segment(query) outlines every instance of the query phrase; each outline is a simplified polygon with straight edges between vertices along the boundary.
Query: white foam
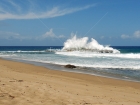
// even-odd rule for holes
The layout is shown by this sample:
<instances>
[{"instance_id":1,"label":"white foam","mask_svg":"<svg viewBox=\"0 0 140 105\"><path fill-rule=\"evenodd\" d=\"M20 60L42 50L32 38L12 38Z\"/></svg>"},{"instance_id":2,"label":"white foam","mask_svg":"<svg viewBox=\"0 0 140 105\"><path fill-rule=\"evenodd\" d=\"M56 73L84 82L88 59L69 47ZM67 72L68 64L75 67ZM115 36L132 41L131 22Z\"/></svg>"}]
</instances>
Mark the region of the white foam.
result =
<instances>
[{"instance_id":1,"label":"white foam","mask_svg":"<svg viewBox=\"0 0 140 105\"><path fill-rule=\"evenodd\" d=\"M18 50L16 51L0 51L0 53L19 53L24 52L22 53L27 53L30 52L28 53L32 52L30 53L36 52L34 53L39 52L46 52L44 51L26 51Z\"/></svg>"},{"instance_id":2,"label":"white foam","mask_svg":"<svg viewBox=\"0 0 140 105\"><path fill-rule=\"evenodd\" d=\"M126 58L131 59L140 59L140 53L134 54L135 53L124 54L120 54L122 53L118 54L119 53L116 54L112 53L114 54L110 53L103 53L105 54L100 53L96 53L84 51L76 51L68 52L64 51L63 53L62 51L60 52L61 51L55 53L58 54L67 56L71 56L84 57L98 57L105 58L103 57L116 58L124 58L128 59Z\"/></svg>"},{"instance_id":3,"label":"white foam","mask_svg":"<svg viewBox=\"0 0 140 105\"><path fill-rule=\"evenodd\" d=\"M117 50L112 48L112 47L100 45L96 40L92 38L90 43L89 41L88 43L88 37L78 38L77 37L75 34L71 39L68 39L64 44L64 48L63 46L62 51L89 51L101 53L119 53L121 52Z\"/></svg>"}]
</instances>

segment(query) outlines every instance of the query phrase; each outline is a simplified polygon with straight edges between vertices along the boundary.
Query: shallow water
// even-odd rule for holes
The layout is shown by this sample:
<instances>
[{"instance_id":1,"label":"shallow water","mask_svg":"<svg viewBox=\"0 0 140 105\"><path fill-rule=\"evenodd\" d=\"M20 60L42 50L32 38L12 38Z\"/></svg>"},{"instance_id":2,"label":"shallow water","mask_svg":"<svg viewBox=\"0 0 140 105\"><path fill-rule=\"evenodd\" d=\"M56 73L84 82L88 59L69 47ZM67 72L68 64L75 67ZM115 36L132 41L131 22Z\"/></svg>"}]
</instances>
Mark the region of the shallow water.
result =
<instances>
[{"instance_id":1,"label":"shallow water","mask_svg":"<svg viewBox=\"0 0 140 105\"><path fill-rule=\"evenodd\" d=\"M7 47L0 47L0 57L10 59L27 62L28 63L32 63L38 65L40 65L54 69L60 70L61 69L65 71L65 70L73 72L77 72L98 75L107 76L117 78L126 79L131 80L140 81L140 64L139 66L140 60L140 47L131 47L133 46L127 47L129 46L125 47L111 47L120 51L120 53L100 53L84 51L77 51L69 52L59 50L62 49L62 46L41 46L43 47L37 46L24 46L20 47L16 46L10 47L5 46ZM58 66L61 65L65 65L68 64L72 64L78 66L78 69L67 69L62 66ZM59 65L54 65L54 64L58 64ZM53 67L52 65L53 63Z\"/></svg>"}]
</instances>

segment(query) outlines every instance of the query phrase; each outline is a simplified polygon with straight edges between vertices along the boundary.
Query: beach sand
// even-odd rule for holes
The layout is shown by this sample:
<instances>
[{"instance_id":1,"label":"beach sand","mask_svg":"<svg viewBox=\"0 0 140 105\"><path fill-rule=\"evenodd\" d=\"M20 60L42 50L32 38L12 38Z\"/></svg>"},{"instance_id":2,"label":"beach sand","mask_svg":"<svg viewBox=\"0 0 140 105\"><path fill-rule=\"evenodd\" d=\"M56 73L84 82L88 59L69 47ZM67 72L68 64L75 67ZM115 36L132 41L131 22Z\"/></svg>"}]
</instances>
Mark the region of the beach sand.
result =
<instances>
[{"instance_id":1,"label":"beach sand","mask_svg":"<svg viewBox=\"0 0 140 105\"><path fill-rule=\"evenodd\" d=\"M11 61L0 59L0 105L140 105L140 83L126 81L107 78L82 74L66 72L52 70L42 67L29 64Z\"/></svg>"}]
</instances>

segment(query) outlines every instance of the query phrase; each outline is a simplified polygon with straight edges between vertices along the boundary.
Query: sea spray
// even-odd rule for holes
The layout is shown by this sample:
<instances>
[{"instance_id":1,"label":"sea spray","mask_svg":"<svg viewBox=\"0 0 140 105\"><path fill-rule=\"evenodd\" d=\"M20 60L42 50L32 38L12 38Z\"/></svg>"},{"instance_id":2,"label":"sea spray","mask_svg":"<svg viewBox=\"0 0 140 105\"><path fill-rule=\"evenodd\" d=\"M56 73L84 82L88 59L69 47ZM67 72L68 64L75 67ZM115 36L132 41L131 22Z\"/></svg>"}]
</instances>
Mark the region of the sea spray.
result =
<instances>
[{"instance_id":1,"label":"sea spray","mask_svg":"<svg viewBox=\"0 0 140 105\"><path fill-rule=\"evenodd\" d=\"M120 51L112 48L112 47L100 45L95 39L91 38L91 40L92 41L88 42L88 37L78 38L77 37L75 34L71 39L69 39L65 42L64 43L64 48L63 46L62 51L87 51L101 53L120 53Z\"/></svg>"}]
</instances>

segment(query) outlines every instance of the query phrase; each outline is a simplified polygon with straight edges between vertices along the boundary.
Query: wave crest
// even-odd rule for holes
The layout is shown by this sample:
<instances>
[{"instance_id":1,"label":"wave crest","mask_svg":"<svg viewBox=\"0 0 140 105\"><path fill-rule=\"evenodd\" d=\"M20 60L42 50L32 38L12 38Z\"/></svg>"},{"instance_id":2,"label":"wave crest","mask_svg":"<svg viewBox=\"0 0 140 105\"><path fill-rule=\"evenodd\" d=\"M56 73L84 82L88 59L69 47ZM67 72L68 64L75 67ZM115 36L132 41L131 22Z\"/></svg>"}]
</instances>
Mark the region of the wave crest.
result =
<instances>
[{"instance_id":1,"label":"wave crest","mask_svg":"<svg viewBox=\"0 0 140 105\"><path fill-rule=\"evenodd\" d=\"M65 42L64 43L64 48L63 46L62 51L88 51L100 53L119 53L121 52L117 50L112 48L112 47L100 45L95 39L91 38L91 42L88 42L88 37L78 38L77 37L75 34L71 39L69 39Z\"/></svg>"}]
</instances>

